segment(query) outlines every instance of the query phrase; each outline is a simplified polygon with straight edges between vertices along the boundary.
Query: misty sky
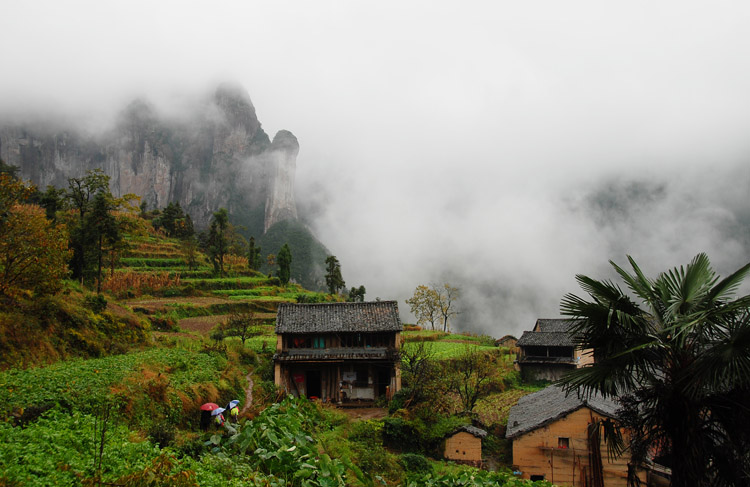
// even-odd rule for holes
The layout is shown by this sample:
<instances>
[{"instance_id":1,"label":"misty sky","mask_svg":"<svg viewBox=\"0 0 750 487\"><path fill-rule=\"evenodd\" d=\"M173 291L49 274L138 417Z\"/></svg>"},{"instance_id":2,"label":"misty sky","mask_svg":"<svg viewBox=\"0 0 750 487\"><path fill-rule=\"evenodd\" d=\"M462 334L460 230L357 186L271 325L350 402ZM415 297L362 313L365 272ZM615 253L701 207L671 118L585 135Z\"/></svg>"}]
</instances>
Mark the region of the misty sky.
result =
<instances>
[{"instance_id":1,"label":"misty sky","mask_svg":"<svg viewBox=\"0 0 750 487\"><path fill-rule=\"evenodd\" d=\"M465 291L456 328L500 336L531 328L536 317L557 317L560 299L567 292L578 292L574 274L609 277L608 259L624 264L629 253L651 274L689 261L697 252L707 251L718 271L725 274L750 261L750 163L750 5L746 2L507 2L350 2L27 1L3 3L0 24L0 110L7 113L56 111L95 126L135 96L146 96L164 109L178 109L182 99L224 80L246 87L267 133L290 129L300 141L297 178L298 204L305 207L315 233L340 260L348 286L365 284L368 298L398 299L404 318L409 320L404 301L419 283L451 282Z\"/></svg>"}]
</instances>

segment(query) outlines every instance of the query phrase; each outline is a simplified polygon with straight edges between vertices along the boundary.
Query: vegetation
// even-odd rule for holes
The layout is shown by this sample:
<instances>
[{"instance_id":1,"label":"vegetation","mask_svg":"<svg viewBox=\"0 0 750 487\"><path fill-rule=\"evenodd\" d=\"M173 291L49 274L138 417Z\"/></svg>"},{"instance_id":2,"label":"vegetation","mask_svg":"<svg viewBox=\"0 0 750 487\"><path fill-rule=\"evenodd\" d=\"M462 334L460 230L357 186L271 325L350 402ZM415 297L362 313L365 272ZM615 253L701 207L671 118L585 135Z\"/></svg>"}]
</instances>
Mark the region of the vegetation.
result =
<instances>
[{"instance_id":1,"label":"vegetation","mask_svg":"<svg viewBox=\"0 0 750 487\"><path fill-rule=\"evenodd\" d=\"M329 254L301 237L281 246L264 239L264 248L275 250L274 277L260 273L260 246L244 244L225 210L215 213L211 231L195 238L189 216L176 203L161 209L132 208L129 199L113 199L106 177L96 171L71 181L68 190L47 189L43 194L14 179L12 170L0 172L0 263L7 272L0 306L0 443L0 485L284 486L469 485L529 485L506 471L484 474L472 468L449 465L439 460L442 437L459 425L488 420L492 397L517 381L504 356L488 338L417 330L405 334L404 357L416 357L404 377L405 389L392 401L392 415L382 420L354 421L327 406L300 399L280 399L273 383L274 317L279 302L364 301L364 285L340 296L343 278L333 294L312 291L292 281L298 261L317 248L318 264ZM452 382L459 375L460 357L474 349L498 368L469 414ZM251 377L253 401L244 413L236 437L222 431L199 432L199 405L244 399ZM18 279L10 272L25 259L29 263ZM427 374L419 370L419 357L427 346L432 351L424 356ZM325 289L320 265L317 289ZM498 442L502 434L496 427L492 433ZM71 270L77 279L66 280Z\"/></svg>"},{"instance_id":2,"label":"vegetation","mask_svg":"<svg viewBox=\"0 0 750 487\"><path fill-rule=\"evenodd\" d=\"M732 298L750 269L750 263L722 280L715 274L706 255L698 254L689 265L664 272L654 279L646 277L634 260L629 257L632 273L611 263L640 304L610 281L600 281L581 275L577 276L578 283L590 295L590 301L568 293L561 303L563 313L581 321L577 328L583 348L595 348L595 366L578 369L565 379L569 389L578 389L587 395L595 392L622 399L621 423L632 431L630 443L633 461L642 465L655 452L660 462L672 468L672 486L723 485L746 485L750 479L750 431L745 424L750 414L750 296ZM620 450L622 445L616 428L607 428L606 432L611 445Z\"/></svg>"},{"instance_id":3,"label":"vegetation","mask_svg":"<svg viewBox=\"0 0 750 487\"><path fill-rule=\"evenodd\" d=\"M424 324L429 323L432 330L436 329L436 324L442 321L442 331L446 333L449 329L449 322L458 312L456 308L456 303L460 295L460 290L447 283L440 286L436 285L427 286L423 285L418 285L412 297L406 300L406 303L410 305L410 310L417 318L417 324Z\"/></svg>"},{"instance_id":4,"label":"vegetation","mask_svg":"<svg viewBox=\"0 0 750 487\"><path fill-rule=\"evenodd\" d=\"M0 203L4 209L0 226L0 295L8 299L17 299L23 296L53 294L60 290L63 278L67 273L67 263L71 253L67 250L68 239L67 230L63 225L55 224L47 219L44 210L35 205L22 204L24 199L28 198L30 188L19 181L12 180L7 174L0 174L0 192L7 196Z\"/></svg>"},{"instance_id":5,"label":"vegetation","mask_svg":"<svg viewBox=\"0 0 750 487\"><path fill-rule=\"evenodd\" d=\"M333 295L338 294L339 291L345 287L345 282L342 276L340 264L338 260L335 256L331 255L325 259L326 269L326 276L325 274L326 285L329 293Z\"/></svg>"},{"instance_id":6,"label":"vegetation","mask_svg":"<svg viewBox=\"0 0 750 487\"><path fill-rule=\"evenodd\" d=\"M288 244L285 243L281 248L277 256L276 262L278 266L278 272L277 274L282 285L288 284L291 275L291 271L292 255L290 250Z\"/></svg>"}]
</instances>

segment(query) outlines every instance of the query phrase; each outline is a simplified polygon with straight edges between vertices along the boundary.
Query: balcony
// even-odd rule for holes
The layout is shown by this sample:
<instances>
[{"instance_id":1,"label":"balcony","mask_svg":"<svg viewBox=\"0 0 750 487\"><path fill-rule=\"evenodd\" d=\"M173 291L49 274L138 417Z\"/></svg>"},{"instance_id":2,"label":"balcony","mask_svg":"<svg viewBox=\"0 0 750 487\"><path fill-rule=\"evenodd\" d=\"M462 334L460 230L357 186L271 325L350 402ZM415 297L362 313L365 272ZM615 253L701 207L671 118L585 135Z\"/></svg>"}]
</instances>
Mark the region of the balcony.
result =
<instances>
[{"instance_id":1,"label":"balcony","mask_svg":"<svg viewBox=\"0 0 750 487\"><path fill-rule=\"evenodd\" d=\"M394 348L345 348L298 348L288 349L278 352L274 356L274 361L318 362L352 360L378 360L397 361L401 358L399 352Z\"/></svg>"}]
</instances>

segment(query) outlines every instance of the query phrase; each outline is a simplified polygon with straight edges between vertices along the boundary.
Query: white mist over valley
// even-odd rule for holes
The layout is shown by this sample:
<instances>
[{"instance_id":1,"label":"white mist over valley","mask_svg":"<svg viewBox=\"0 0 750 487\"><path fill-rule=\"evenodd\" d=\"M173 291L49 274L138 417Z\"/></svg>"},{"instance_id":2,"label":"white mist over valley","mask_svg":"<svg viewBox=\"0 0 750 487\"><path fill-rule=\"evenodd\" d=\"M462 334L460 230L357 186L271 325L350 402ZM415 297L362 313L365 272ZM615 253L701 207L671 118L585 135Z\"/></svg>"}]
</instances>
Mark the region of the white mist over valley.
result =
<instances>
[{"instance_id":1,"label":"white mist over valley","mask_svg":"<svg viewBox=\"0 0 750 487\"><path fill-rule=\"evenodd\" d=\"M633 2L615 7L597 2L540 2L520 5L508 2L381 2L371 5L342 2L221 2L209 11L199 3L137 1L113 5L84 1L61 4L41 1L5 5L0 38L3 66L0 78L0 115L10 119L64 119L93 133L111 125L118 110L137 97L149 100L164 115L180 121L193 110L188 101L226 80L246 88L266 133L291 130L299 142L295 195L300 216L341 263L347 287L365 285L368 299L397 299L404 321L413 321L405 301L419 284L449 282L463 291L454 328L498 337L531 328L537 317L555 318L564 293L580 293L574 275L581 273L601 278L614 276L608 260L624 265L631 254L649 275L690 261L699 252L707 252L719 274L727 274L750 260L750 90L750 30L750 6L739 2Z\"/></svg>"}]
</instances>

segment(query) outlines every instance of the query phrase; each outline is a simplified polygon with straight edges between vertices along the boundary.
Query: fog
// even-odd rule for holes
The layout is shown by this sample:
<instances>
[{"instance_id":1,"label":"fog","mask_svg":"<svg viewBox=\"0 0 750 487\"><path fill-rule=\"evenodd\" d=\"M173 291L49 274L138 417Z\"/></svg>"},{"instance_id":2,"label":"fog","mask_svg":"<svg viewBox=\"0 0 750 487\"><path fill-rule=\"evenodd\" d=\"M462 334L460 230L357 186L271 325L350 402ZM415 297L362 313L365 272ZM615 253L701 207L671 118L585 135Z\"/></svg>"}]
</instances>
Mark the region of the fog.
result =
<instances>
[{"instance_id":1,"label":"fog","mask_svg":"<svg viewBox=\"0 0 750 487\"><path fill-rule=\"evenodd\" d=\"M368 298L398 299L404 320L413 321L405 301L419 284L448 282L462 289L461 312L452 326L457 329L500 336L532 328L535 318L558 316L561 296L578 290L574 276L612 277L609 259L624 265L631 254L649 275L688 262L697 252L707 252L719 273L726 274L749 261L750 113L750 6L743 2L631 2L616 6L593 2L380 2L368 5L350 2L69 2L33 1L5 4L0 22L0 110L6 114L65 114L86 127L101 127L133 97L142 96L178 116L189 97L227 79L247 88L266 132L292 130L301 144L296 181L299 209L324 244L339 258L348 287L366 285Z\"/></svg>"}]
</instances>

